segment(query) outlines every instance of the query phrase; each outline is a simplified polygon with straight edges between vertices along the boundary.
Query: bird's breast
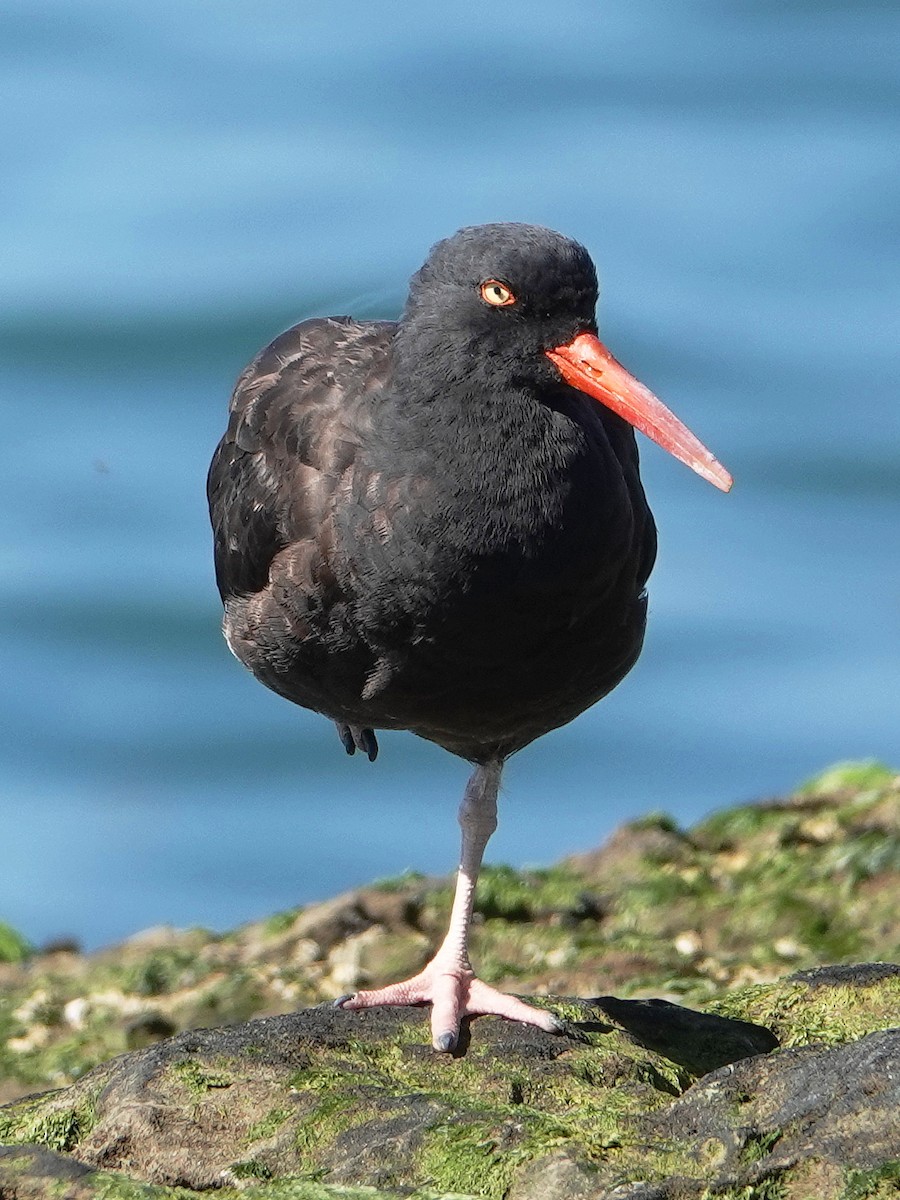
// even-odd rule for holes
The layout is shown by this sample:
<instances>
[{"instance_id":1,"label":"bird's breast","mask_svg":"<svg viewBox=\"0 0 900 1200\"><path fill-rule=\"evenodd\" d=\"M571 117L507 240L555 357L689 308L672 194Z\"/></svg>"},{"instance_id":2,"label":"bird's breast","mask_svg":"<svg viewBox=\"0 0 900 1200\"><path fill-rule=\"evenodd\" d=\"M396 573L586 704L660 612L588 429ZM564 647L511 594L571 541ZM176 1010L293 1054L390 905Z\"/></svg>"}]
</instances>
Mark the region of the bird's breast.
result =
<instances>
[{"instance_id":1,"label":"bird's breast","mask_svg":"<svg viewBox=\"0 0 900 1200\"><path fill-rule=\"evenodd\" d=\"M426 669L441 675L498 670L524 656L543 654L549 644L566 651L625 621L643 584L637 564L643 553L644 512L629 484L628 473L601 429L584 428L561 414L542 414L543 426L512 430L479 425L475 437L466 429L458 439L444 437L441 454L410 456L412 467L402 477L379 465L356 483L357 504L342 506L341 559L346 588L354 593L357 617L364 637L384 649L379 677L384 687L406 667L414 675Z\"/></svg>"}]
</instances>

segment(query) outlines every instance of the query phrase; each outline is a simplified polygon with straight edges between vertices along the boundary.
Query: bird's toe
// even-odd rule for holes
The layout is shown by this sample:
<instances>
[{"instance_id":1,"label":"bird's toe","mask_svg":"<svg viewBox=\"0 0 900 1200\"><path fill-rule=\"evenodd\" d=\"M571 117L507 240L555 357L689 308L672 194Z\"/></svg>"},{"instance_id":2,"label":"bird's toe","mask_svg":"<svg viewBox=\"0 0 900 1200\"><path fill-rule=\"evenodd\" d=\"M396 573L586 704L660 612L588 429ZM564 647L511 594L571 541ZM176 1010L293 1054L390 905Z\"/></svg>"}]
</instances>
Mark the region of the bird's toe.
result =
<instances>
[{"instance_id":1,"label":"bird's toe","mask_svg":"<svg viewBox=\"0 0 900 1200\"><path fill-rule=\"evenodd\" d=\"M355 752L356 748L356 741L352 730L350 726L339 722L335 722L337 732L347 754L352 756Z\"/></svg>"},{"instance_id":2,"label":"bird's toe","mask_svg":"<svg viewBox=\"0 0 900 1200\"><path fill-rule=\"evenodd\" d=\"M365 728L358 731L357 746L361 750L366 754L370 762L374 762L378 754L378 743L373 729L369 728Z\"/></svg>"},{"instance_id":3,"label":"bird's toe","mask_svg":"<svg viewBox=\"0 0 900 1200\"><path fill-rule=\"evenodd\" d=\"M446 1053L453 1051L456 1045L458 1036L454 1031L447 1031L433 1038L433 1048L439 1052Z\"/></svg>"},{"instance_id":4,"label":"bird's toe","mask_svg":"<svg viewBox=\"0 0 900 1200\"><path fill-rule=\"evenodd\" d=\"M340 739L348 755L353 755L358 749L366 755L371 762L375 761L378 753L378 743L373 729L342 722L334 721Z\"/></svg>"}]
</instances>

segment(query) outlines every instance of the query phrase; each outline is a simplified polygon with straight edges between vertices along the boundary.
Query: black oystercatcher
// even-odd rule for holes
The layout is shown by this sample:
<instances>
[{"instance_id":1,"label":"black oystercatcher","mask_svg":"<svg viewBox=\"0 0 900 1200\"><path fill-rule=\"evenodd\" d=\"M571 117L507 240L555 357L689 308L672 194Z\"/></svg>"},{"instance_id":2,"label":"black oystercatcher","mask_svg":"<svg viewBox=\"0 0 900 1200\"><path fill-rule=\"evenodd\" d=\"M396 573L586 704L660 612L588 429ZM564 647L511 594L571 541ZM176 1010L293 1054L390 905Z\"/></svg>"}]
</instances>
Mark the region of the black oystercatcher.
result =
<instances>
[{"instance_id":1,"label":"black oystercatcher","mask_svg":"<svg viewBox=\"0 0 900 1200\"><path fill-rule=\"evenodd\" d=\"M398 322L358 322L344 316L303 321L277 338L241 373L231 402L229 428L215 452L208 480L217 580L225 608L224 633L231 650L261 682L289 700L332 718L347 752L377 756L376 729L408 729L475 764L459 811L462 851L449 931L433 959L411 980L338 1000L345 1008L431 1002L432 1042L440 1052L454 1048L464 1015L491 1013L555 1030L557 1018L483 984L470 966L467 944L475 885L486 844L496 826L496 801L503 763L509 755L578 715L618 684L640 653L646 618L645 585L656 555L655 527L640 481L633 425L724 491L732 485L729 474L677 419L618 363L596 337L596 269L582 245L540 226L495 224L468 228L437 244L412 280L406 306Z\"/></svg>"}]
</instances>

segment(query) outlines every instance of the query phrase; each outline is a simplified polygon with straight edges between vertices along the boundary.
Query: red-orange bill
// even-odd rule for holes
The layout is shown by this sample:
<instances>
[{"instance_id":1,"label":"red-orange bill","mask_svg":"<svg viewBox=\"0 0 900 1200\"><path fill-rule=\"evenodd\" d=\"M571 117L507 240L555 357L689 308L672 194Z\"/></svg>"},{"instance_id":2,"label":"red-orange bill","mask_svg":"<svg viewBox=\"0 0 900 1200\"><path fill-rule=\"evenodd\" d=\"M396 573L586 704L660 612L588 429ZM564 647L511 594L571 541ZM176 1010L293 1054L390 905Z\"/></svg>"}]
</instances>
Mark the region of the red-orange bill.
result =
<instances>
[{"instance_id":1,"label":"red-orange bill","mask_svg":"<svg viewBox=\"0 0 900 1200\"><path fill-rule=\"evenodd\" d=\"M732 477L711 453L667 407L617 361L595 335L582 332L570 342L545 352L567 383L601 402L622 417L704 478L725 492L729 491L733 482Z\"/></svg>"}]
</instances>

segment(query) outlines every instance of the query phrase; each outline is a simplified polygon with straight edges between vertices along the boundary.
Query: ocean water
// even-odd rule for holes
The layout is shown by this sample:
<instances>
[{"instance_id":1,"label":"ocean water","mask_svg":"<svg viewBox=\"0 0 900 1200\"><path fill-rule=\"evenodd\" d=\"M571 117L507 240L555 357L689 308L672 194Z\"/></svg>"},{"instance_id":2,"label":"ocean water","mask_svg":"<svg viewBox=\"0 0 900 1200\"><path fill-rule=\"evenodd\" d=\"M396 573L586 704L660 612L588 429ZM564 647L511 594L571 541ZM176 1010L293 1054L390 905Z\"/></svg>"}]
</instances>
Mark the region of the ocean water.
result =
<instances>
[{"instance_id":1,"label":"ocean water","mask_svg":"<svg viewBox=\"0 0 900 1200\"><path fill-rule=\"evenodd\" d=\"M105 0L0 1L0 99L5 117L0 215L0 375L6 447L0 479L0 915L36 942L68 934L93 947L159 922L222 928L408 868L441 873L454 867L465 765L407 735L385 735L377 764L345 757L330 724L267 693L231 658L220 638L203 480L236 374L258 347L292 322L320 312L393 317L429 244L465 223L509 219L539 221L580 238L592 251L602 273L601 332L615 353L692 426L737 477L726 497L648 444L642 471L661 532L647 643L639 666L610 698L512 760L489 860L539 864L598 843L619 820L662 807L687 824L716 806L783 791L838 758L877 757L900 764L900 444L896 44L900 18L896 5L639 0L341 5L163 0L150 8Z\"/></svg>"}]
</instances>

